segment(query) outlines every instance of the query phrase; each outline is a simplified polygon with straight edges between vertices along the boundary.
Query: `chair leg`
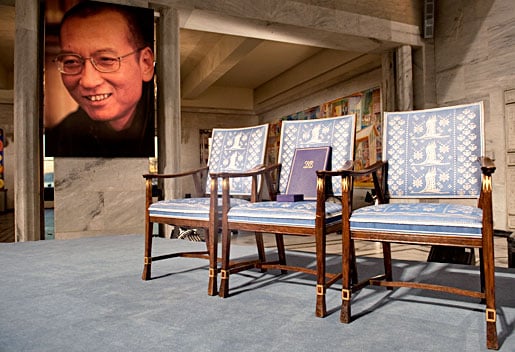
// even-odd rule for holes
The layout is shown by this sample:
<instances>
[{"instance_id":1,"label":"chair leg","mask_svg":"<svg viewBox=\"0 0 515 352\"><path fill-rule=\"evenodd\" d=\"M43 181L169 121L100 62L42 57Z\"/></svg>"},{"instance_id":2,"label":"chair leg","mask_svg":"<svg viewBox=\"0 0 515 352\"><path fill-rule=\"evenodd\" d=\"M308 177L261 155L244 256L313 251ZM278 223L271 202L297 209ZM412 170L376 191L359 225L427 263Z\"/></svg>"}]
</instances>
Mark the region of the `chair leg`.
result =
<instances>
[{"instance_id":1,"label":"chair leg","mask_svg":"<svg viewBox=\"0 0 515 352\"><path fill-rule=\"evenodd\" d=\"M258 255L258 256L260 263L265 263L266 261L266 256L264 244L263 234L259 232L255 232L255 238L257 247ZM262 273L267 271L267 269L261 268L260 271Z\"/></svg>"},{"instance_id":2,"label":"chair leg","mask_svg":"<svg viewBox=\"0 0 515 352\"><path fill-rule=\"evenodd\" d=\"M152 249L153 223L148 221L147 220L145 228L145 238L144 261L144 266L142 276L142 280L150 280L151 276Z\"/></svg>"},{"instance_id":3,"label":"chair leg","mask_svg":"<svg viewBox=\"0 0 515 352\"><path fill-rule=\"evenodd\" d=\"M206 244L208 248L209 258L209 274L208 291L208 295L213 296L218 295L217 284L217 272L218 260L217 256L218 238L218 234L216 230L214 234L213 231L206 230Z\"/></svg>"},{"instance_id":4,"label":"chair leg","mask_svg":"<svg viewBox=\"0 0 515 352\"><path fill-rule=\"evenodd\" d=\"M484 268L483 249L481 248L479 248L479 256L480 266L479 264L480 270L480 282L481 292L485 293L485 272ZM483 300L482 303L485 303Z\"/></svg>"},{"instance_id":5,"label":"chair leg","mask_svg":"<svg viewBox=\"0 0 515 352\"><path fill-rule=\"evenodd\" d=\"M279 234L276 234L275 236L277 249L278 253L279 263L282 265L286 265L286 256L285 252L284 239L283 235ZM281 270L282 275L283 274L287 274L287 270Z\"/></svg>"},{"instance_id":6,"label":"chair leg","mask_svg":"<svg viewBox=\"0 0 515 352\"><path fill-rule=\"evenodd\" d=\"M355 248L354 241L352 240L351 239L349 247L350 253L350 259L351 261L349 265L351 272L351 283L355 283L356 285L359 281L358 278L358 274L356 261Z\"/></svg>"},{"instance_id":7,"label":"chair leg","mask_svg":"<svg viewBox=\"0 0 515 352\"><path fill-rule=\"evenodd\" d=\"M316 235L316 247L317 269L317 280L316 293L317 297L316 302L316 317L325 317L327 313L326 306L326 277L325 279L326 271L326 238L325 233L321 233Z\"/></svg>"},{"instance_id":8,"label":"chair leg","mask_svg":"<svg viewBox=\"0 0 515 352\"><path fill-rule=\"evenodd\" d=\"M228 297L229 293L229 284L230 254L230 250L231 234L229 230L222 230L222 255L221 274L221 278L219 292L219 296L223 298Z\"/></svg>"},{"instance_id":9,"label":"chair leg","mask_svg":"<svg viewBox=\"0 0 515 352\"><path fill-rule=\"evenodd\" d=\"M481 266L484 271L485 296L486 304L486 332L487 348L496 350L499 348L496 324L497 319L495 297L495 272L493 250L484 250L481 256L482 260L482 264Z\"/></svg>"},{"instance_id":10,"label":"chair leg","mask_svg":"<svg viewBox=\"0 0 515 352\"><path fill-rule=\"evenodd\" d=\"M385 280L388 281L392 281L393 279L392 267L391 252L391 244L387 242L382 242L383 252L383 257L385 273ZM394 289L390 287L387 289L391 290Z\"/></svg>"},{"instance_id":11,"label":"chair leg","mask_svg":"<svg viewBox=\"0 0 515 352\"><path fill-rule=\"evenodd\" d=\"M342 238L342 302L340 316L340 321L343 323L350 323L351 319L351 280L355 283L357 283L357 270L355 257L354 242L350 238L350 236L343 234Z\"/></svg>"}]
</instances>

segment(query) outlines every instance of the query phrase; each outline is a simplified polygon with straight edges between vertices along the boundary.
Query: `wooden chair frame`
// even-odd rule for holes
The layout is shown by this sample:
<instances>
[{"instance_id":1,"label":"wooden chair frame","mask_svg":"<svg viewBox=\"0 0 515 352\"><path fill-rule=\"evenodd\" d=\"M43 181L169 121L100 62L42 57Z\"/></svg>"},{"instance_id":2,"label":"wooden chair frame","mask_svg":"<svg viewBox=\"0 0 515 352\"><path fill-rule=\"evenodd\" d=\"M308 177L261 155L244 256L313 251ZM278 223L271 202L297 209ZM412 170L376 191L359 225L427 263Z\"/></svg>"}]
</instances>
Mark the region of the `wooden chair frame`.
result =
<instances>
[{"instance_id":1,"label":"wooden chair frame","mask_svg":"<svg viewBox=\"0 0 515 352\"><path fill-rule=\"evenodd\" d=\"M219 202L220 194L218 186L218 178L205 179L209 171L227 168L234 169L257 167L251 164L263 162L268 130L268 124L263 125L230 129L217 129L219 138L215 138L213 133L213 144L209 160L215 164L210 170L208 166L184 172L171 174L163 174L151 173L143 175L146 181L145 236L144 263L142 279L148 281L151 277L151 267L153 262L171 258L180 257L200 258L209 260L209 270L208 295L216 295L218 291L217 283L218 263L221 259L218 255L219 232L220 226ZM209 203L209 216L197 217L189 215L189 208L185 208L171 200L169 204L169 209L156 211L152 216L150 207L153 203L153 180L177 179L192 176L195 189L195 198L192 205L196 207L195 201L200 199L200 203L207 211L207 203ZM205 234L206 250L178 252L156 256L152 256L153 223L192 228L202 228L206 230ZM251 183L240 180L235 180L238 190L237 194L243 197L250 197L253 202L257 200L259 184L263 180L253 177ZM264 245L262 239L258 235L257 240L258 251L261 260L264 260ZM209 181L209 196L205 190L206 181ZM240 156L239 161L235 160Z\"/></svg>"},{"instance_id":2,"label":"wooden chair frame","mask_svg":"<svg viewBox=\"0 0 515 352\"><path fill-rule=\"evenodd\" d=\"M217 295L217 267L218 257L217 253L218 233L218 218L216 210L217 204L217 185L216 180L211 181L210 208L209 221L186 219L150 216L149 212L149 208L153 201L152 189L153 185L152 181L156 179L175 179L190 176L193 178L195 188L197 196L202 197L206 196L202 186L203 175L208 173L208 166L185 172L173 174L143 174L146 182L145 238L144 261L144 267L142 275L142 280L149 280L151 277L151 266L153 262L176 257L184 257L209 259L209 272L208 295ZM169 225L194 227L207 229L205 241L206 241L206 251L200 251L179 252L157 256L152 256L153 223L167 224Z\"/></svg>"},{"instance_id":3,"label":"wooden chair frame","mask_svg":"<svg viewBox=\"0 0 515 352\"><path fill-rule=\"evenodd\" d=\"M295 271L316 276L316 316L323 317L327 314L326 301L326 290L341 279L342 275L339 269L335 272L328 272L326 266L327 248L326 250L327 233L341 233L342 229L341 215L327 215L326 201L340 195L342 186L340 181L344 171L352 170L356 119L355 115L346 115L332 118L307 121L285 121L282 126L279 159L281 163L263 167L255 171L262 174L267 186L271 202L267 201L241 208L233 207L229 210L231 202L230 178L239 176L230 172L218 175L222 180L222 251L221 278L219 295L226 298L229 294L229 278L231 274L254 268L263 270L278 269L284 274L288 271ZM306 202L284 204L276 201L277 193L286 193L291 178L290 171L294 165L293 160L297 149L331 147L330 168L338 169L333 171L320 170L316 172L316 195ZM258 234L266 233L275 234L278 251L278 260L265 261L264 257L257 260L230 260L231 230L249 231ZM283 235L306 236L314 238L316 245L316 268L300 265L287 265ZM244 214L242 218L230 216L233 210L256 215L262 206L265 212L275 214L269 219L248 220ZM299 217L293 222L289 221L291 212L299 212ZM330 205L333 210L338 214L342 207ZM272 174L277 172L278 182L273 182ZM338 198L338 202L344 201Z\"/></svg>"},{"instance_id":4,"label":"wooden chair frame","mask_svg":"<svg viewBox=\"0 0 515 352\"><path fill-rule=\"evenodd\" d=\"M222 181L222 257L221 278L219 295L224 298L229 296L229 278L231 274L254 268L265 270L270 269L279 269L284 274L288 271L300 272L316 276L316 304L315 315L320 318L327 315L326 301L325 297L327 289L342 278L341 272L329 274L326 270L326 237L328 233L342 232L342 222L325 225L325 203L331 195L326 193L326 182L331 177L344 175L344 170L350 170L354 167L352 162L347 162L342 169L334 171L327 171L321 170L317 171L316 223L314 227L285 226L271 225L255 225L233 221L229 222L227 215L230 203L229 177L243 176L239 174L221 173L210 177L220 177ZM229 230L241 230L259 233L274 233L277 244L278 256L278 261L266 261L262 259L245 261L230 260L231 235ZM315 238L316 248L316 268L312 269L307 267L287 265L284 244L283 235L311 236ZM281 164L275 164L255 171L257 173L263 173L270 191L270 199L275 200L277 194L272 183L271 172L280 168Z\"/></svg>"},{"instance_id":5,"label":"wooden chair frame","mask_svg":"<svg viewBox=\"0 0 515 352\"><path fill-rule=\"evenodd\" d=\"M437 291L477 298L486 303L486 340L488 349L499 349L496 325L494 258L492 203L492 175L495 170L495 164L488 158L482 156L479 160L481 165L482 177L480 195L478 199L478 206L483 212L481 237L452 236L432 236L425 234L405 234L365 231L354 231L350 229L351 202L352 187L347 188L343 195L342 205L346 207L343 213L342 270L343 276L342 293L341 322L348 324L351 320L351 309L352 293L368 285L375 285L389 288L404 287ZM418 244L478 248L480 256L481 290L477 291L461 289L457 287L416 282L394 281L392 277L391 252L390 243ZM385 273L353 284L355 267L354 254L351 250L354 240L374 241L383 243ZM378 162L366 170L345 172L345 183L351 186L354 177L372 174L378 203L388 203L388 196L386 188L387 162Z\"/></svg>"}]
</instances>

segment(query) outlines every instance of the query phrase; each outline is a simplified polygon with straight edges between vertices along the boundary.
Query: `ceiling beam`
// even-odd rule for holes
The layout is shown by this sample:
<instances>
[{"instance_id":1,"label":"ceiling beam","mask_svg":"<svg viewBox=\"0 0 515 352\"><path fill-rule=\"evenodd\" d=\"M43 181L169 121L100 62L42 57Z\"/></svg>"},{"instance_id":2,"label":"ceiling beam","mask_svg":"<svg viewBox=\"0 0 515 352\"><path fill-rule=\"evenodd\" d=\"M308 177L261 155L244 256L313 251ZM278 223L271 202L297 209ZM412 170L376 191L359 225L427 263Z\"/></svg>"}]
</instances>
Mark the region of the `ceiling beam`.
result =
<instances>
[{"instance_id":1,"label":"ceiling beam","mask_svg":"<svg viewBox=\"0 0 515 352\"><path fill-rule=\"evenodd\" d=\"M182 82L182 97L185 99L192 99L196 98L228 71L238 63L241 58L245 56L260 44L262 40L240 37L230 37L223 37L210 51L205 57Z\"/></svg>"},{"instance_id":2,"label":"ceiling beam","mask_svg":"<svg viewBox=\"0 0 515 352\"><path fill-rule=\"evenodd\" d=\"M325 49L316 54L299 64L282 73L259 87L256 88L254 94L255 100L258 104L287 91L325 74L341 67L353 61L363 54L352 52L340 51Z\"/></svg>"},{"instance_id":3,"label":"ceiling beam","mask_svg":"<svg viewBox=\"0 0 515 352\"><path fill-rule=\"evenodd\" d=\"M180 14L181 28L264 39L325 48L366 53L378 53L405 44L413 46L423 46L419 26L322 6L307 5L298 1L285 0L278 2L273 1L261 2L257 6L254 0L222 1L212 0L191 0L187 2L179 0L166 0L167 5L177 7Z\"/></svg>"},{"instance_id":4,"label":"ceiling beam","mask_svg":"<svg viewBox=\"0 0 515 352\"><path fill-rule=\"evenodd\" d=\"M260 96L257 100L255 95L254 107L257 114L263 114L273 109L281 106L285 106L290 102L304 98L308 95L312 95L316 92L321 91L336 84L347 81L371 71L381 69L381 57L378 55L364 54L344 63L330 71L314 77L295 86L291 86L288 90L279 92L275 95Z\"/></svg>"}]
</instances>

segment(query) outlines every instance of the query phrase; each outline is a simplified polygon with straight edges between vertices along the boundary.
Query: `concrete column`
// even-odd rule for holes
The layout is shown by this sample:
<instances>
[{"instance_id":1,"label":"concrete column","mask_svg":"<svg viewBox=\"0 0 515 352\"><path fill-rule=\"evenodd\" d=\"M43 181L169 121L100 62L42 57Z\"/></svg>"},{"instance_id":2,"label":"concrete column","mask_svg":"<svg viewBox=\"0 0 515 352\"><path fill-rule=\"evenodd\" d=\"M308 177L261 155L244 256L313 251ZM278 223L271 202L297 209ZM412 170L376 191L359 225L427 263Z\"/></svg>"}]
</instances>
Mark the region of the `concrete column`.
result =
<instances>
[{"instance_id":1,"label":"concrete column","mask_svg":"<svg viewBox=\"0 0 515 352\"><path fill-rule=\"evenodd\" d=\"M40 181L41 149L40 127L41 103L41 83L42 67L39 53L42 45L38 43L40 16L39 1L27 0L16 0L15 5L16 10L15 19L14 86L14 134L16 158L14 191L15 195L15 241L27 241L38 240L44 235L42 197Z\"/></svg>"},{"instance_id":2,"label":"concrete column","mask_svg":"<svg viewBox=\"0 0 515 352\"><path fill-rule=\"evenodd\" d=\"M396 56L397 60L397 110L401 111L412 110L413 108L413 77L412 54L411 46L406 45L397 48Z\"/></svg>"},{"instance_id":3,"label":"concrete column","mask_svg":"<svg viewBox=\"0 0 515 352\"><path fill-rule=\"evenodd\" d=\"M179 14L177 10L166 8L160 11L160 16L158 25L157 52L158 111L158 131L159 143L158 150L159 172L170 173L177 172L180 166L181 126L180 64ZM180 186L181 182L174 180L167 180L164 185L164 194L165 198L173 198L182 197L182 190Z\"/></svg>"},{"instance_id":4,"label":"concrete column","mask_svg":"<svg viewBox=\"0 0 515 352\"><path fill-rule=\"evenodd\" d=\"M433 40L427 40L423 47L413 48L412 56L413 58L413 77L414 105L416 109L420 109L431 108L437 106L436 95L435 55L435 48Z\"/></svg>"},{"instance_id":5,"label":"concrete column","mask_svg":"<svg viewBox=\"0 0 515 352\"><path fill-rule=\"evenodd\" d=\"M388 51L383 53L381 58L382 66L382 85L381 89L383 105L383 110L389 112L396 111L395 102L396 101L395 96L396 85L395 72L395 53L392 51Z\"/></svg>"}]
</instances>

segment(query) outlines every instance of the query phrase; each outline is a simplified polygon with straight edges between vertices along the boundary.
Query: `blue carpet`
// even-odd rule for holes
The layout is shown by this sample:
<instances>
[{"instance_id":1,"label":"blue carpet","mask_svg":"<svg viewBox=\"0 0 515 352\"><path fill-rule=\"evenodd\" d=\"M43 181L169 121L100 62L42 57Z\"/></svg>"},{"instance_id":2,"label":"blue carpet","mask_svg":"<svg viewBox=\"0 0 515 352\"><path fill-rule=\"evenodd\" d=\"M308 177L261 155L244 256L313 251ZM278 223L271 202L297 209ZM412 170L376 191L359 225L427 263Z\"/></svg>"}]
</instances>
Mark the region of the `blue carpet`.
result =
<instances>
[{"instance_id":1,"label":"blue carpet","mask_svg":"<svg viewBox=\"0 0 515 352\"><path fill-rule=\"evenodd\" d=\"M143 238L140 234L80 239L0 244L0 351L297 351L485 351L485 327L483 306L473 299L424 291L401 289L389 292L381 288L368 288L353 296L353 313L355 320L350 324L339 323L340 285L327 291L329 315L323 319L314 316L315 286L313 277L295 273L280 276L273 272L267 274L251 271L231 276L231 298L207 297L207 266L204 260L179 258L153 263L153 280L145 282L140 279L143 260ZM394 275L409 278L416 277L422 281L427 280L463 282L465 287L475 288L479 282L477 268L436 263L414 263L395 261ZM515 269L497 268L498 329L502 351L515 351ZM202 243L157 238L155 254L175 249L189 249L204 248ZM380 262L372 258L359 258L358 266L360 273L370 273ZM289 252L289 261L293 263L315 263L312 255L299 252ZM234 246L233 257L254 256L254 247ZM339 257L332 257L329 264L334 268L340 265Z\"/></svg>"}]
</instances>

